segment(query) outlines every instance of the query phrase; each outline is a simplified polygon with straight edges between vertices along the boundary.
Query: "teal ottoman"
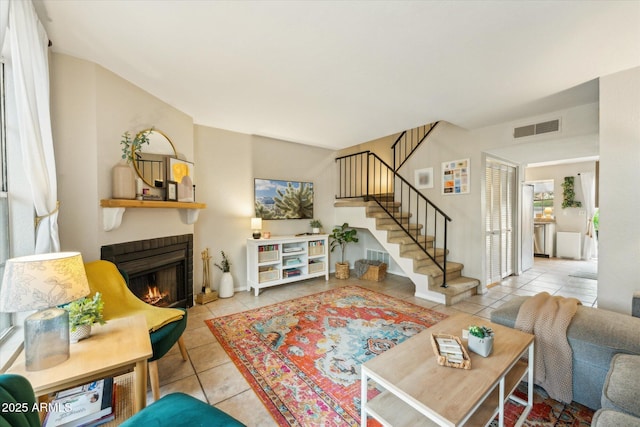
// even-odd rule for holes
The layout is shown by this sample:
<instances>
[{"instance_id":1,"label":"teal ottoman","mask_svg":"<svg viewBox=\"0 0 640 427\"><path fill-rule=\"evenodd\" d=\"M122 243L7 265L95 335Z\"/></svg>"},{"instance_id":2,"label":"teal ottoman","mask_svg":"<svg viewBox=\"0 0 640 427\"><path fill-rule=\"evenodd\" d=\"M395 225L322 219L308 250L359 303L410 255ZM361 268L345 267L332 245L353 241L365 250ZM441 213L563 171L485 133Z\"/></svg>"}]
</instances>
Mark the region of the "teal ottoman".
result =
<instances>
[{"instance_id":1,"label":"teal ottoman","mask_svg":"<svg viewBox=\"0 0 640 427\"><path fill-rule=\"evenodd\" d=\"M165 426L212 427L244 427L244 425L226 413L210 405L184 393L172 393L161 398L133 416L120 425L122 427L156 427Z\"/></svg>"}]
</instances>

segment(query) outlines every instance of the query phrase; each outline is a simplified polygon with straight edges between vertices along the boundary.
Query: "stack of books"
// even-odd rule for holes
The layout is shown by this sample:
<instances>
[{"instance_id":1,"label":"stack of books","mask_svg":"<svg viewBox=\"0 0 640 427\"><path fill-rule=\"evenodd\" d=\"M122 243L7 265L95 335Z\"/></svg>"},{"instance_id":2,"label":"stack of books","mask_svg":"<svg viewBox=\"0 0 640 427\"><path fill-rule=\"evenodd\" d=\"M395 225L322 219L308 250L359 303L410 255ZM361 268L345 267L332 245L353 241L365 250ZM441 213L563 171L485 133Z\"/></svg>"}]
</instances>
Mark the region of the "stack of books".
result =
<instances>
[{"instance_id":1,"label":"stack of books","mask_svg":"<svg viewBox=\"0 0 640 427\"><path fill-rule=\"evenodd\" d=\"M42 427L95 427L115 419L115 387L113 378L110 377L57 393L54 399L48 405L49 410Z\"/></svg>"}]
</instances>

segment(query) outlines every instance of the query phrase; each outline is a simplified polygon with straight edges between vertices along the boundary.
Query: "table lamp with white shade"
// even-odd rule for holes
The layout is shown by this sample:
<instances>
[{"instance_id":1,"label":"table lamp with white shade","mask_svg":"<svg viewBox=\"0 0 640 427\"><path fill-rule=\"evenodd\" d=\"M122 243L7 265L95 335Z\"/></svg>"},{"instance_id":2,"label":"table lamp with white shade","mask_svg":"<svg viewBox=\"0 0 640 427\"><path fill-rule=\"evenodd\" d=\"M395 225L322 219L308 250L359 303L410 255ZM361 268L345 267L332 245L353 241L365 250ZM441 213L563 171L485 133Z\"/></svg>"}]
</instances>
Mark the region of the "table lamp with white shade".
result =
<instances>
[{"instance_id":1,"label":"table lamp with white shade","mask_svg":"<svg viewBox=\"0 0 640 427\"><path fill-rule=\"evenodd\" d=\"M253 238L258 240L261 236L262 224L262 218L251 218L251 227L253 230Z\"/></svg>"},{"instance_id":2,"label":"table lamp with white shade","mask_svg":"<svg viewBox=\"0 0 640 427\"><path fill-rule=\"evenodd\" d=\"M18 312L38 310L25 319L24 326L25 365L27 371L34 371L49 368L63 362L69 358L69 318L67 310L56 307L88 295L90 290L81 254L77 252L60 252L27 256L9 259L6 263L0 294L0 312Z\"/></svg>"}]
</instances>

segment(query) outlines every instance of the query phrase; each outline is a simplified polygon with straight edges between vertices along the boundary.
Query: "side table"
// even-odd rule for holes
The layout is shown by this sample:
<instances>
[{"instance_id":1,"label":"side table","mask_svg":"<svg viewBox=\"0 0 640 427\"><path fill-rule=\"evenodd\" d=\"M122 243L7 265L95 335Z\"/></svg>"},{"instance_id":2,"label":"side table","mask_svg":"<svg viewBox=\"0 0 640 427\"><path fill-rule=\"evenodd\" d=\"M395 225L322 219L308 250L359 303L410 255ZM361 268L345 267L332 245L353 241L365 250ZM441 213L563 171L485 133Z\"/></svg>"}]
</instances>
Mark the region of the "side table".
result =
<instances>
[{"instance_id":1,"label":"side table","mask_svg":"<svg viewBox=\"0 0 640 427\"><path fill-rule=\"evenodd\" d=\"M38 399L51 393L84 384L91 381L132 371L134 372L134 411L137 412L146 406L147 375L147 359L152 356L152 348L145 318L143 315L108 320L105 325L94 325L90 337L70 346L70 358L64 362L51 368L37 371L26 371L23 351L7 372L24 376L31 384Z\"/></svg>"}]
</instances>

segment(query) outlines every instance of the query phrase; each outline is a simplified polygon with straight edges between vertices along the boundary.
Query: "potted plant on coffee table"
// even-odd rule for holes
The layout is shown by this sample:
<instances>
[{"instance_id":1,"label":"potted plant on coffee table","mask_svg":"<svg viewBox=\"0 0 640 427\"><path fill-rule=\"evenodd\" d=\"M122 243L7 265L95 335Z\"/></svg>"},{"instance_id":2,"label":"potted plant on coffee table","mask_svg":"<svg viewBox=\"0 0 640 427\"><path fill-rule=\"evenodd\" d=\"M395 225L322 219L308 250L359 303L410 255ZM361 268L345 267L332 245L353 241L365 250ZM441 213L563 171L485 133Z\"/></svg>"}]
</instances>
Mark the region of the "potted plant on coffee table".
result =
<instances>
[{"instance_id":1,"label":"potted plant on coffee table","mask_svg":"<svg viewBox=\"0 0 640 427\"><path fill-rule=\"evenodd\" d=\"M483 357L489 356L492 351L493 345L493 330L484 326L473 325L469 327L468 346L469 350L474 352Z\"/></svg>"},{"instance_id":2,"label":"potted plant on coffee table","mask_svg":"<svg viewBox=\"0 0 640 427\"><path fill-rule=\"evenodd\" d=\"M101 298L101 295L98 291L93 298L84 297L67 304L63 308L68 311L69 316L70 336L70 342L75 343L82 339L87 338L91 335L91 327L94 323L105 324L103 317L103 313L104 303Z\"/></svg>"},{"instance_id":3,"label":"potted plant on coffee table","mask_svg":"<svg viewBox=\"0 0 640 427\"><path fill-rule=\"evenodd\" d=\"M346 247L348 243L354 243L358 242L357 234L357 230L353 228L349 229L349 223L344 223L342 226L334 228L329 236L331 240L330 247L331 253L335 249L339 247L341 251L341 255L340 262L335 262L336 270L335 277L338 279L349 279L349 263L344 261Z\"/></svg>"}]
</instances>

